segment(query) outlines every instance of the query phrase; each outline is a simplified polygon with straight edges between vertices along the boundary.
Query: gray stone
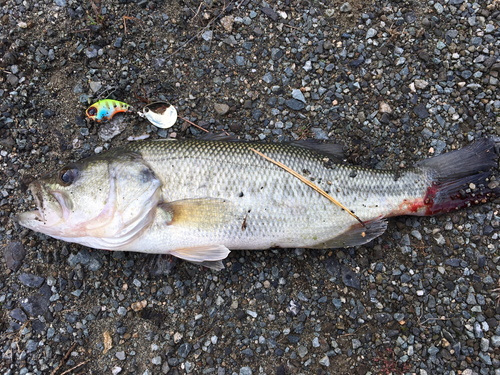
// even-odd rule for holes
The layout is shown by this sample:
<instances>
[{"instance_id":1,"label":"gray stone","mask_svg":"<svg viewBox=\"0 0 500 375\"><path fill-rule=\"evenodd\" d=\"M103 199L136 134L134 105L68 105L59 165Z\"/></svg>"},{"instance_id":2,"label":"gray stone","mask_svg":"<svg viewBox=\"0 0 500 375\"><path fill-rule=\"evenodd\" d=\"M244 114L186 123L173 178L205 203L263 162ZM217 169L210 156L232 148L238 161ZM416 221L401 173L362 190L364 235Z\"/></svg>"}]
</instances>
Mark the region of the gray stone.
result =
<instances>
[{"instance_id":1,"label":"gray stone","mask_svg":"<svg viewBox=\"0 0 500 375\"><path fill-rule=\"evenodd\" d=\"M19 309L21 308L15 308L17 309L13 309L9 314L12 318L17 320L23 323L27 320L27 317L23 310Z\"/></svg>"},{"instance_id":2,"label":"gray stone","mask_svg":"<svg viewBox=\"0 0 500 375\"><path fill-rule=\"evenodd\" d=\"M367 31L366 35L366 39L372 38L376 36L377 34L377 30L372 28L369 28Z\"/></svg>"},{"instance_id":3,"label":"gray stone","mask_svg":"<svg viewBox=\"0 0 500 375\"><path fill-rule=\"evenodd\" d=\"M248 348L245 349L240 352L245 356L249 358L253 357L254 354L253 353L252 349Z\"/></svg>"},{"instance_id":4,"label":"gray stone","mask_svg":"<svg viewBox=\"0 0 500 375\"><path fill-rule=\"evenodd\" d=\"M416 115L420 117L418 118L424 119L430 116L427 110L425 105L422 103L418 104L413 110Z\"/></svg>"},{"instance_id":5,"label":"gray stone","mask_svg":"<svg viewBox=\"0 0 500 375\"><path fill-rule=\"evenodd\" d=\"M256 109L252 110L252 117L253 117L255 121L259 121L261 116L262 116L262 111L259 109Z\"/></svg>"},{"instance_id":6,"label":"gray stone","mask_svg":"<svg viewBox=\"0 0 500 375\"><path fill-rule=\"evenodd\" d=\"M252 371L250 367L246 366L241 368L240 367L239 375L252 375Z\"/></svg>"},{"instance_id":7,"label":"gray stone","mask_svg":"<svg viewBox=\"0 0 500 375\"><path fill-rule=\"evenodd\" d=\"M301 345L297 348L297 351L298 355L302 358L306 356L308 352L308 350L305 346Z\"/></svg>"},{"instance_id":8,"label":"gray stone","mask_svg":"<svg viewBox=\"0 0 500 375\"><path fill-rule=\"evenodd\" d=\"M381 324L386 324L394 319L393 318L389 313L375 313L374 316L377 321Z\"/></svg>"},{"instance_id":9,"label":"gray stone","mask_svg":"<svg viewBox=\"0 0 500 375\"><path fill-rule=\"evenodd\" d=\"M240 66L244 66L245 64L245 58L243 56L237 55L235 58L235 60L236 64Z\"/></svg>"},{"instance_id":10,"label":"gray stone","mask_svg":"<svg viewBox=\"0 0 500 375\"><path fill-rule=\"evenodd\" d=\"M119 351L121 352L117 352L115 355L117 359L122 361L125 360L126 356L125 357L125 352L123 351Z\"/></svg>"},{"instance_id":11,"label":"gray stone","mask_svg":"<svg viewBox=\"0 0 500 375\"><path fill-rule=\"evenodd\" d=\"M229 106L226 104L220 103L218 103L214 105L214 108L217 114L220 115L224 115L228 113L229 111Z\"/></svg>"},{"instance_id":12,"label":"gray stone","mask_svg":"<svg viewBox=\"0 0 500 375\"><path fill-rule=\"evenodd\" d=\"M71 254L68 258L68 263L73 267L79 264L86 266L89 270L93 271L97 271L101 268L103 263L99 255L99 253L94 251L91 253L86 249L78 251L77 255ZM104 124L112 123L116 116L112 120ZM102 126L100 130L104 129L107 127Z\"/></svg>"},{"instance_id":13,"label":"gray stone","mask_svg":"<svg viewBox=\"0 0 500 375\"><path fill-rule=\"evenodd\" d=\"M99 137L104 141L108 141L120 134L125 130L127 126L127 122L125 120L125 116L123 113L119 113L114 115L112 119L106 122L102 122L98 132ZM98 255L94 252L94 256ZM90 263L90 258L89 261Z\"/></svg>"},{"instance_id":14,"label":"gray stone","mask_svg":"<svg viewBox=\"0 0 500 375\"><path fill-rule=\"evenodd\" d=\"M305 109L305 104L300 101L296 99L287 99L285 103L287 107L293 110L302 110L304 107Z\"/></svg>"},{"instance_id":15,"label":"gray stone","mask_svg":"<svg viewBox=\"0 0 500 375\"><path fill-rule=\"evenodd\" d=\"M434 5L434 7L436 10L438 14L442 14L444 12L444 8L440 3L436 2Z\"/></svg>"},{"instance_id":16,"label":"gray stone","mask_svg":"<svg viewBox=\"0 0 500 375\"><path fill-rule=\"evenodd\" d=\"M202 34L202 38L206 41L211 41L213 36L213 34L212 30L207 30Z\"/></svg>"},{"instance_id":17,"label":"gray stone","mask_svg":"<svg viewBox=\"0 0 500 375\"><path fill-rule=\"evenodd\" d=\"M15 272L21 267L23 259L25 258L26 252L23 246L20 242L10 242L4 247L3 252L7 267L11 270Z\"/></svg>"},{"instance_id":18,"label":"gray stone","mask_svg":"<svg viewBox=\"0 0 500 375\"><path fill-rule=\"evenodd\" d=\"M262 7L261 10L263 13L270 17L273 21L277 21L278 19L278 14L272 9L268 7Z\"/></svg>"},{"instance_id":19,"label":"gray stone","mask_svg":"<svg viewBox=\"0 0 500 375\"><path fill-rule=\"evenodd\" d=\"M155 365L161 365L162 361L162 360L161 356L156 356L150 361Z\"/></svg>"},{"instance_id":20,"label":"gray stone","mask_svg":"<svg viewBox=\"0 0 500 375\"><path fill-rule=\"evenodd\" d=\"M499 348L500 346L500 336L496 335L495 335L490 338L490 343L493 348Z\"/></svg>"},{"instance_id":21,"label":"gray stone","mask_svg":"<svg viewBox=\"0 0 500 375\"><path fill-rule=\"evenodd\" d=\"M19 79L16 75L12 74L7 74L7 81L13 86L17 86L18 82L19 84Z\"/></svg>"},{"instance_id":22,"label":"gray stone","mask_svg":"<svg viewBox=\"0 0 500 375\"><path fill-rule=\"evenodd\" d=\"M89 84L90 88L94 93L99 91L102 87L102 86L101 82L95 81L91 81Z\"/></svg>"},{"instance_id":23,"label":"gray stone","mask_svg":"<svg viewBox=\"0 0 500 375\"><path fill-rule=\"evenodd\" d=\"M471 40L471 44L474 46L480 46L482 43L482 38L480 37L472 37Z\"/></svg>"},{"instance_id":24,"label":"gray stone","mask_svg":"<svg viewBox=\"0 0 500 375\"><path fill-rule=\"evenodd\" d=\"M439 352L439 349L437 347L433 346L431 346L428 350L429 355L434 356Z\"/></svg>"},{"instance_id":25,"label":"gray stone","mask_svg":"<svg viewBox=\"0 0 500 375\"><path fill-rule=\"evenodd\" d=\"M318 362L322 365L326 367L329 367L330 365L329 357L326 355Z\"/></svg>"},{"instance_id":26,"label":"gray stone","mask_svg":"<svg viewBox=\"0 0 500 375\"><path fill-rule=\"evenodd\" d=\"M185 343L181 345L178 350L177 353L180 357L186 358L191 350L192 349L192 345L188 343Z\"/></svg>"},{"instance_id":27,"label":"gray stone","mask_svg":"<svg viewBox=\"0 0 500 375\"><path fill-rule=\"evenodd\" d=\"M49 305L50 301L49 300L50 296L46 296L38 294L34 294L26 298L20 299L20 303L24 310L31 316L35 317L39 315L43 315L47 312Z\"/></svg>"},{"instance_id":28,"label":"gray stone","mask_svg":"<svg viewBox=\"0 0 500 375\"><path fill-rule=\"evenodd\" d=\"M295 335L288 335L288 341L293 344L298 343L300 341L300 337Z\"/></svg>"},{"instance_id":29,"label":"gray stone","mask_svg":"<svg viewBox=\"0 0 500 375\"><path fill-rule=\"evenodd\" d=\"M28 353L32 353L36 351L38 347L38 343L32 339L28 340L28 341L26 345L26 349Z\"/></svg>"},{"instance_id":30,"label":"gray stone","mask_svg":"<svg viewBox=\"0 0 500 375\"><path fill-rule=\"evenodd\" d=\"M292 92L292 96L293 98L298 100L304 103L306 103L306 100L301 90L299 89L293 89Z\"/></svg>"},{"instance_id":31,"label":"gray stone","mask_svg":"<svg viewBox=\"0 0 500 375\"><path fill-rule=\"evenodd\" d=\"M45 279L42 277L30 274L24 273L20 275L19 274L18 278L20 282L24 285L32 288L36 288L40 287L43 283Z\"/></svg>"},{"instance_id":32,"label":"gray stone","mask_svg":"<svg viewBox=\"0 0 500 375\"><path fill-rule=\"evenodd\" d=\"M99 47L94 45L90 45L85 51L86 56L90 59L98 56L98 51Z\"/></svg>"},{"instance_id":33,"label":"gray stone","mask_svg":"<svg viewBox=\"0 0 500 375\"><path fill-rule=\"evenodd\" d=\"M271 73L269 72L267 73L263 76L263 81L269 84L273 82L273 77Z\"/></svg>"},{"instance_id":34,"label":"gray stone","mask_svg":"<svg viewBox=\"0 0 500 375\"><path fill-rule=\"evenodd\" d=\"M490 343L488 339L486 338L481 338L480 345L481 351L486 352L488 351L489 347L489 343Z\"/></svg>"},{"instance_id":35,"label":"gray stone","mask_svg":"<svg viewBox=\"0 0 500 375\"><path fill-rule=\"evenodd\" d=\"M343 4L342 4L340 8L340 11L344 13L351 12L352 8L350 4L347 2Z\"/></svg>"},{"instance_id":36,"label":"gray stone","mask_svg":"<svg viewBox=\"0 0 500 375\"><path fill-rule=\"evenodd\" d=\"M353 339L352 342L352 346L353 350L355 350L362 346L361 341L358 339Z\"/></svg>"},{"instance_id":37,"label":"gray stone","mask_svg":"<svg viewBox=\"0 0 500 375\"><path fill-rule=\"evenodd\" d=\"M65 0L55 0L56 5L60 6L61 7L65 7L67 5L67 1Z\"/></svg>"},{"instance_id":38,"label":"gray stone","mask_svg":"<svg viewBox=\"0 0 500 375\"><path fill-rule=\"evenodd\" d=\"M121 48L122 44L123 37L122 39L122 37L118 37L115 41L114 43L114 47L117 48Z\"/></svg>"},{"instance_id":39,"label":"gray stone","mask_svg":"<svg viewBox=\"0 0 500 375\"><path fill-rule=\"evenodd\" d=\"M461 76L465 79L469 79L472 75L473 74L472 71L468 70L465 70L461 72Z\"/></svg>"}]
</instances>

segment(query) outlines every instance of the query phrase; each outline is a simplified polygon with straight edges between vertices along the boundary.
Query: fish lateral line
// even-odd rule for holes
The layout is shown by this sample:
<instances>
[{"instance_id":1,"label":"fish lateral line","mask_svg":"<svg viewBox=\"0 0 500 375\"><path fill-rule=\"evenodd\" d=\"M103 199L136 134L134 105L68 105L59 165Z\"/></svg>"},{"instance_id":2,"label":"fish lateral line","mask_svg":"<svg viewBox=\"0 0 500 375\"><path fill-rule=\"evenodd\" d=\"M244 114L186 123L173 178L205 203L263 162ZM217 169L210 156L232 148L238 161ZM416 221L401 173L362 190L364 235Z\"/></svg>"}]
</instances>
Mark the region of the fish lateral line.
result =
<instances>
[{"instance_id":1,"label":"fish lateral line","mask_svg":"<svg viewBox=\"0 0 500 375\"><path fill-rule=\"evenodd\" d=\"M365 223L356 215L350 210L338 201L325 192L325 191L312 182L308 180L304 177L298 173L282 163L272 159L260 152L255 149L250 147L249 149L274 164L283 169L313 189L336 205L342 209L344 209L347 213L353 217L364 227L366 227ZM364 238L364 231L362 235Z\"/></svg>"}]
</instances>

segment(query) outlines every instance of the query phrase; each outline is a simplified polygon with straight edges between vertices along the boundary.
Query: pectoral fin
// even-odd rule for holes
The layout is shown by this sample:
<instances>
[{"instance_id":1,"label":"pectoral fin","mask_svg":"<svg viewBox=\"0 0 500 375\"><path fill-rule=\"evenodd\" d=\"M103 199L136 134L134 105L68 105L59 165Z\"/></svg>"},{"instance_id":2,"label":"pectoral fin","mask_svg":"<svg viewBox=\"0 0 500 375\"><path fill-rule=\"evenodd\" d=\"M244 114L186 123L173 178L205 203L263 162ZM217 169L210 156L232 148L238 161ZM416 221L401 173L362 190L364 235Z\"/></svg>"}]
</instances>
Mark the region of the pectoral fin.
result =
<instances>
[{"instance_id":1,"label":"pectoral fin","mask_svg":"<svg viewBox=\"0 0 500 375\"><path fill-rule=\"evenodd\" d=\"M213 198L201 198L197 199L186 199L158 204L158 208L164 210L169 218L168 225L176 225L186 227L194 227L200 229L204 229L208 230L212 228L217 227L229 221L234 218L233 206L231 202L225 199Z\"/></svg>"},{"instance_id":2,"label":"pectoral fin","mask_svg":"<svg viewBox=\"0 0 500 375\"><path fill-rule=\"evenodd\" d=\"M222 245L212 245L208 246L204 246L189 248L184 248L175 250L170 252L169 254L179 258L185 260L213 269L218 270L223 269L224 267L221 260L226 258L230 252L228 248Z\"/></svg>"},{"instance_id":3,"label":"pectoral fin","mask_svg":"<svg viewBox=\"0 0 500 375\"><path fill-rule=\"evenodd\" d=\"M340 235L325 242L313 246L312 248L321 248L319 249L349 247L361 245L369 242L384 233L387 228L387 223L385 220L379 219L366 224L366 228L360 224L356 224Z\"/></svg>"}]
</instances>

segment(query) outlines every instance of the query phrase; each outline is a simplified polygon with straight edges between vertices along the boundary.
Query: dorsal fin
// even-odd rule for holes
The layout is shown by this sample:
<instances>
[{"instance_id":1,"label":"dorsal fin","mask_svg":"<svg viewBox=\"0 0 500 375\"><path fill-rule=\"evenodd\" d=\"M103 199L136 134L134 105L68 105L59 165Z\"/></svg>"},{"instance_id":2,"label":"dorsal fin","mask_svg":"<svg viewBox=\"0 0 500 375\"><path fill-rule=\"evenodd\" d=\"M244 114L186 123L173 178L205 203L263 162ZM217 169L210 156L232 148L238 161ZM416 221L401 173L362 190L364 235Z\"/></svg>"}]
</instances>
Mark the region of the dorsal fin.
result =
<instances>
[{"instance_id":1,"label":"dorsal fin","mask_svg":"<svg viewBox=\"0 0 500 375\"><path fill-rule=\"evenodd\" d=\"M244 140L238 138L238 136L234 135L228 135L225 133L205 133L199 138L200 140L209 141L215 141L236 142L244 142Z\"/></svg>"},{"instance_id":2,"label":"dorsal fin","mask_svg":"<svg viewBox=\"0 0 500 375\"><path fill-rule=\"evenodd\" d=\"M326 142L320 142L316 140L312 139L305 140L300 140L291 142L290 144L299 147L311 150L334 159L341 160L344 158L343 147L341 144L338 144Z\"/></svg>"}]
</instances>

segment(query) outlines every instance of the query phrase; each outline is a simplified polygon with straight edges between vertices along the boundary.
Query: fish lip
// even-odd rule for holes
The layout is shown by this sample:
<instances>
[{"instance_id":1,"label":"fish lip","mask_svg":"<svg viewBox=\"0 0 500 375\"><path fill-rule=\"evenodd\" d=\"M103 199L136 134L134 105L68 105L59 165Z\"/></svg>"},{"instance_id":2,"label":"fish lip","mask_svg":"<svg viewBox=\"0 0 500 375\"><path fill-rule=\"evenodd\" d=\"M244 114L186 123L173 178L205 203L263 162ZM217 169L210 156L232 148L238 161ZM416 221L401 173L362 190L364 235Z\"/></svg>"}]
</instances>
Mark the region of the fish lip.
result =
<instances>
[{"instance_id":1,"label":"fish lip","mask_svg":"<svg viewBox=\"0 0 500 375\"><path fill-rule=\"evenodd\" d=\"M65 203L63 193L58 191L49 191L44 187L40 181L36 181L31 184L29 189L31 192L35 202L37 209L26 214L32 215L33 219L37 219L47 224L48 219L45 214L45 202L44 195L48 195L52 196L56 200L60 207L61 218L66 219L69 215L69 210Z\"/></svg>"},{"instance_id":2,"label":"fish lip","mask_svg":"<svg viewBox=\"0 0 500 375\"><path fill-rule=\"evenodd\" d=\"M31 214L33 214L41 221L45 221L45 216L43 212L43 189L41 183L38 181L33 181L35 182L31 183L29 189L32 194L33 198L34 198L37 209L37 210L28 212Z\"/></svg>"}]
</instances>

